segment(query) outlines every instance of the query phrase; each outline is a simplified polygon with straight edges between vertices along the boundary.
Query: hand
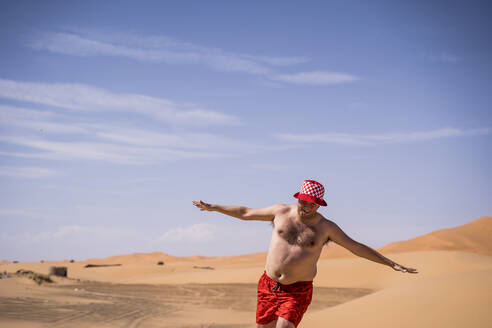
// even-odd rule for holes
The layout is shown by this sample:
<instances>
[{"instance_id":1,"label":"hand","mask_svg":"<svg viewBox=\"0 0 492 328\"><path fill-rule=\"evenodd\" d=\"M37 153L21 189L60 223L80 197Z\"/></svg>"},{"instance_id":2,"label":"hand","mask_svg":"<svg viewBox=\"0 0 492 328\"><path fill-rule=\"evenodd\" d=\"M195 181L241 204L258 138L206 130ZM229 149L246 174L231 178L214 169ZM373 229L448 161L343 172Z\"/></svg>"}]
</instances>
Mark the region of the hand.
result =
<instances>
[{"instance_id":1,"label":"hand","mask_svg":"<svg viewBox=\"0 0 492 328\"><path fill-rule=\"evenodd\" d=\"M213 211L211 207L211 204L206 203L201 200L199 202L195 201L192 201L193 205L194 205L202 211Z\"/></svg>"},{"instance_id":2,"label":"hand","mask_svg":"<svg viewBox=\"0 0 492 328\"><path fill-rule=\"evenodd\" d=\"M417 269L412 268L408 268L400 265L396 263L395 262L392 266L392 268L396 271L400 271L406 273L418 273Z\"/></svg>"}]
</instances>

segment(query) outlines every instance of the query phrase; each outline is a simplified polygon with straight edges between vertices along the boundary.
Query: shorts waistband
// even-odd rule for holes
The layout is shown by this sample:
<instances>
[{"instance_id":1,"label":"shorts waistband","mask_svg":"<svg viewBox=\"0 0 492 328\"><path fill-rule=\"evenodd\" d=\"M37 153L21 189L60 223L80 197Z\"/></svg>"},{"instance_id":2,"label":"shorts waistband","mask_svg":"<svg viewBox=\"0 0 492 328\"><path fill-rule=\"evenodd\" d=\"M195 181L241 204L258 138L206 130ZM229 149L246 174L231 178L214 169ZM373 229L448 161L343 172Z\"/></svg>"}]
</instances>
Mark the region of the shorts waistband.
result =
<instances>
[{"instance_id":1,"label":"shorts waistband","mask_svg":"<svg viewBox=\"0 0 492 328\"><path fill-rule=\"evenodd\" d=\"M278 287L277 288L282 286L285 287L291 287L295 288L298 287L302 287L309 286L313 284L313 281L299 281L292 284L283 284L276 281L269 277L266 273L266 270L263 274L263 275L269 282L269 283L273 284Z\"/></svg>"}]
</instances>

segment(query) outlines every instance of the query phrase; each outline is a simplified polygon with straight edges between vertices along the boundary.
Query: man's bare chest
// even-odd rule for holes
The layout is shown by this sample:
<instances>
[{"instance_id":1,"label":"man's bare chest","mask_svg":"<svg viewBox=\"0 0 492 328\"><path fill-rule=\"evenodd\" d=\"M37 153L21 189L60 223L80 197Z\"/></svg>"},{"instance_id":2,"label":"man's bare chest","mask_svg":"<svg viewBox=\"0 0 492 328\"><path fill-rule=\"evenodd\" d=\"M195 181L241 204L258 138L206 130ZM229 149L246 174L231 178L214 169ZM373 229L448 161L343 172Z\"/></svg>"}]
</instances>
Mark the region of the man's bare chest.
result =
<instances>
[{"instance_id":1,"label":"man's bare chest","mask_svg":"<svg viewBox=\"0 0 492 328\"><path fill-rule=\"evenodd\" d=\"M322 238L322 234L319 228L315 225L310 225L290 219L285 219L276 223L274 228L279 237L286 241L289 245L295 245L308 248L315 247L320 244L323 244Z\"/></svg>"}]
</instances>

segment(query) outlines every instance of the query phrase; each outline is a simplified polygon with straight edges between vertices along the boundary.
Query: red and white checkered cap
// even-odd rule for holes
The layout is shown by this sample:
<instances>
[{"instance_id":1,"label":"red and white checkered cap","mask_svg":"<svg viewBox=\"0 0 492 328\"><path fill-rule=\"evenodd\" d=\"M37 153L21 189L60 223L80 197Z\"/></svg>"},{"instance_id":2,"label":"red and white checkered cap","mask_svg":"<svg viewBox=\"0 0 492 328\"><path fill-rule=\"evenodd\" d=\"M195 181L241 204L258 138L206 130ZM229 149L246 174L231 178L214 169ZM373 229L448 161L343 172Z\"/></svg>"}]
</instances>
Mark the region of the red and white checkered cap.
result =
<instances>
[{"instance_id":1,"label":"red and white checkered cap","mask_svg":"<svg viewBox=\"0 0 492 328\"><path fill-rule=\"evenodd\" d=\"M305 180L302 185L301 191L293 195L295 198L315 203L321 206L327 206L327 203L323 199L324 193L324 189L323 185L316 181L312 180Z\"/></svg>"}]
</instances>

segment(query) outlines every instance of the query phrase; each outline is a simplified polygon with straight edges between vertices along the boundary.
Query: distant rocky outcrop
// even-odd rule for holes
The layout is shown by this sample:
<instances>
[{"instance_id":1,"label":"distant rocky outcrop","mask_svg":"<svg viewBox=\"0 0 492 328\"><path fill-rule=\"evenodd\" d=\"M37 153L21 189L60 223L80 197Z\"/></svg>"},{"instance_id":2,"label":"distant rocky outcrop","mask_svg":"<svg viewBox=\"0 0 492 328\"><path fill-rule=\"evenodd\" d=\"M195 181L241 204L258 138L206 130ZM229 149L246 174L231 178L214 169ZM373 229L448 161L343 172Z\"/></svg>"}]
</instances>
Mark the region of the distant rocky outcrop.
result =
<instances>
[{"instance_id":1,"label":"distant rocky outcrop","mask_svg":"<svg viewBox=\"0 0 492 328\"><path fill-rule=\"evenodd\" d=\"M34 280L38 285L40 285L44 283L51 283L53 282L50 277L50 276L42 274L41 274L28 270L21 269L16 272L16 276L23 277Z\"/></svg>"},{"instance_id":2,"label":"distant rocky outcrop","mask_svg":"<svg viewBox=\"0 0 492 328\"><path fill-rule=\"evenodd\" d=\"M85 268L93 268L102 267L106 267L121 266L121 264L88 264L83 267Z\"/></svg>"},{"instance_id":3,"label":"distant rocky outcrop","mask_svg":"<svg viewBox=\"0 0 492 328\"><path fill-rule=\"evenodd\" d=\"M53 267L50 267L50 275L53 275L61 277L67 277L67 267L63 266L59 267L55 266L51 266Z\"/></svg>"},{"instance_id":4,"label":"distant rocky outcrop","mask_svg":"<svg viewBox=\"0 0 492 328\"><path fill-rule=\"evenodd\" d=\"M211 270L216 270L212 267L208 266L193 266L194 269L198 269Z\"/></svg>"}]
</instances>

